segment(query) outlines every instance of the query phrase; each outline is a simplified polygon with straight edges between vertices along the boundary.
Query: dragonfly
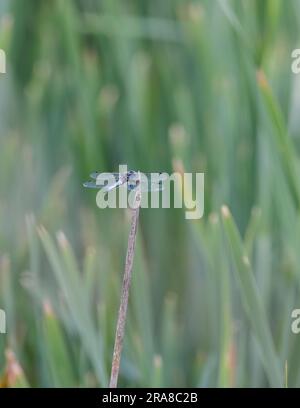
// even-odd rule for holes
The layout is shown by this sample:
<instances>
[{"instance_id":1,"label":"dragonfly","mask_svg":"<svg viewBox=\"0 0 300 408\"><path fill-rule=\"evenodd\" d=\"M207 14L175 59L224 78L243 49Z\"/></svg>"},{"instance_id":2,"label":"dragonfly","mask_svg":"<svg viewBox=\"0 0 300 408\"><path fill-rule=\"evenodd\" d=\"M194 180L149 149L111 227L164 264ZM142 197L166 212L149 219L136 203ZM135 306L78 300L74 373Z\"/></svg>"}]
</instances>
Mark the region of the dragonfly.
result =
<instances>
[{"instance_id":1,"label":"dragonfly","mask_svg":"<svg viewBox=\"0 0 300 408\"><path fill-rule=\"evenodd\" d=\"M167 174L163 173L141 173L132 170L122 173L108 173L94 172L90 174L90 178L93 179L83 183L83 186L87 188L101 189L105 192L108 192L125 184L129 191L136 189L139 185L142 192L156 191L160 191L164 189L163 182L168 178Z\"/></svg>"}]
</instances>

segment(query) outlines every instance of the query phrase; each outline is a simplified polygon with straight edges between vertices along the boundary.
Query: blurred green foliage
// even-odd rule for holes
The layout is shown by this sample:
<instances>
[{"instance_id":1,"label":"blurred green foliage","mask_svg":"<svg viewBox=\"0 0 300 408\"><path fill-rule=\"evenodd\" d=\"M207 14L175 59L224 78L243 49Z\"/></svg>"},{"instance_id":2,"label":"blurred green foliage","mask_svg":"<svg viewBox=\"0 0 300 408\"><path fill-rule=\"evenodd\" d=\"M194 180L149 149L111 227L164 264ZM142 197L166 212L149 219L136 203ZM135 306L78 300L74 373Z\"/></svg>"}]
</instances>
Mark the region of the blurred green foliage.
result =
<instances>
[{"instance_id":1,"label":"blurred green foliage","mask_svg":"<svg viewBox=\"0 0 300 408\"><path fill-rule=\"evenodd\" d=\"M120 386L174 386L245 387L284 386L286 360L289 387L300 386L300 340L291 331L291 311L300 305L299 285L300 199L299 177L300 77L291 73L291 51L300 47L300 0L202 0L2 0L0 10L0 45L7 53L7 74L0 76L0 306L7 313L7 335L0 335L0 372L3 386L106 386L108 382L128 232L128 213L121 209L98 210L94 191L85 191L81 185L91 171L117 171L119 163L143 171L172 171L180 164L186 172L205 172L205 217L199 221L187 221L181 209L144 209L141 214L120 380Z\"/></svg>"}]
</instances>

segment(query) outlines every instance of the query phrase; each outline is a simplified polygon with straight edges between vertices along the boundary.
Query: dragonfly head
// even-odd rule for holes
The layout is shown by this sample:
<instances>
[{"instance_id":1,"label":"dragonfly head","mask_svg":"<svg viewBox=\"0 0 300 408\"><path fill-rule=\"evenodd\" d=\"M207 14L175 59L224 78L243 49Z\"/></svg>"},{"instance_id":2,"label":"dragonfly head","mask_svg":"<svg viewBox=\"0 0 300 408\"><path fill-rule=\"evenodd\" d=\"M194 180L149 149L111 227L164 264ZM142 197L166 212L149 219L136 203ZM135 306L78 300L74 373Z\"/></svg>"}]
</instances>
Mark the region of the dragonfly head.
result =
<instances>
[{"instance_id":1,"label":"dragonfly head","mask_svg":"<svg viewBox=\"0 0 300 408\"><path fill-rule=\"evenodd\" d=\"M132 170L131 170L127 172L127 182L129 180L131 176L136 172Z\"/></svg>"}]
</instances>

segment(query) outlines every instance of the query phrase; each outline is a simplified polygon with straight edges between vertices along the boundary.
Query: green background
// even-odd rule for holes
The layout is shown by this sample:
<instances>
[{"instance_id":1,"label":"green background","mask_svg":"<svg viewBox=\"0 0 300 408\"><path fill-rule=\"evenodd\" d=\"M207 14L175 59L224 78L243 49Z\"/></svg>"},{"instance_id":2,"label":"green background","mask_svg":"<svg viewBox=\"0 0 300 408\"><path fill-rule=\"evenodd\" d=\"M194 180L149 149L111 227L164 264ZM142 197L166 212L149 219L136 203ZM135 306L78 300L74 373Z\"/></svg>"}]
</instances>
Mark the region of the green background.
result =
<instances>
[{"instance_id":1,"label":"green background","mask_svg":"<svg viewBox=\"0 0 300 408\"><path fill-rule=\"evenodd\" d=\"M0 306L7 314L7 335L0 334L0 373L2 386L107 386L109 375L129 226L129 213L122 209L97 209L95 192L81 187L91 171L117 171L119 163L146 172L164 171L170 173L180 166L187 172L205 172L205 216L197 221L186 221L183 209L142 209L140 218L124 350L119 385L126 386L274 387L300 385L300 337L291 332L291 311L300 306L300 224L299 139L300 76L291 72L291 50L300 47L300 0L284 0L162 0L2 0L0 7L0 47L7 53L7 73L0 76ZM225 209L219 210L226 204L232 216Z\"/></svg>"}]
</instances>

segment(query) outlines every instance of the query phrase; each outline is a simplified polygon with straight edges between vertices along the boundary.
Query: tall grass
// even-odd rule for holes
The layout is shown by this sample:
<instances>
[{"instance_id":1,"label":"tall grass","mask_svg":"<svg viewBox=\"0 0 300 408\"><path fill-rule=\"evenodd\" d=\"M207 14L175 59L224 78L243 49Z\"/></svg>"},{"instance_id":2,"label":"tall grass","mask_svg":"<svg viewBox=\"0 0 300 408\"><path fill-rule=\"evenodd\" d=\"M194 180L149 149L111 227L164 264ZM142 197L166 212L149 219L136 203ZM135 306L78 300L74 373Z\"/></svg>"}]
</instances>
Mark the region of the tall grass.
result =
<instances>
[{"instance_id":1,"label":"tall grass","mask_svg":"<svg viewBox=\"0 0 300 408\"><path fill-rule=\"evenodd\" d=\"M291 72L291 50L300 47L300 2L279 0L252 1L166 0L84 0L15 0L0 2L0 46L7 52L7 74L0 77L0 306L7 314L7 335L0 335L0 383L5 386L107 386L110 368L129 224L128 214L121 209L98 210L95 203L95 194L82 189L82 183L91 170L115 171L120 163L142 171L172 171L180 165L186 172L205 172L205 217L197 221L186 220L181 209L141 209L136 249L131 296L119 382L119 386L200 386L241 387L284 386L288 377L288 387L300 387L300 338L291 333L291 311L299 306L300 261L298 248L300 235L299 212L299 78ZM220 210L224 204L230 208L222 214Z\"/></svg>"}]
</instances>

